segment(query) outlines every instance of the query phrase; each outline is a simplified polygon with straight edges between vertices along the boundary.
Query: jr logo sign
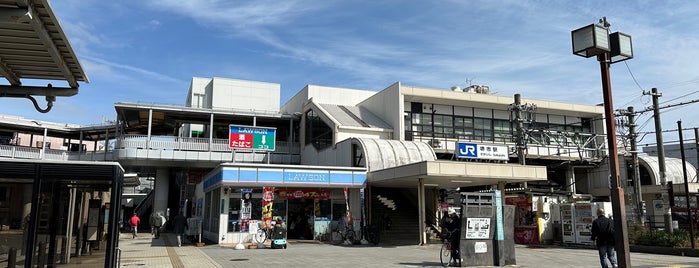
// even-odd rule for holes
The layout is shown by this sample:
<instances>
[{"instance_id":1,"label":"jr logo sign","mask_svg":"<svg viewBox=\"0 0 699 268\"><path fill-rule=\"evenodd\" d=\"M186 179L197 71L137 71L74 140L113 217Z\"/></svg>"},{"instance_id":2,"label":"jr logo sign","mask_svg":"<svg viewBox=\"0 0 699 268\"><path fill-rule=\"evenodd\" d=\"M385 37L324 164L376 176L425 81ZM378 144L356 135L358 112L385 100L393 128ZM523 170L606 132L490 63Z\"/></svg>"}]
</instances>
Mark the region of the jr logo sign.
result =
<instances>
[{"instance_id":1,"label":"jr logo sign","mask_svg":"<svg viewBox=\"0 0 699 268\"><path fill-rule=\"evenodd\" d=\"M460 158L488 159L491 160L500 160L507 161L509 158L509 147L501 145L485 144L467 143L459 142L457 148L457 156Z\"/></svg>"},{"instance_id":2,"label":"jr logo sign","mask_svg":"<svg viewBox=\"0 0 699 268\"><path fill-rule=\"evenodd\" d=\"M469 143L458 143L458 157L477 158L478 156L478 146L477 144Z\"/></svg>"}]
</instances>

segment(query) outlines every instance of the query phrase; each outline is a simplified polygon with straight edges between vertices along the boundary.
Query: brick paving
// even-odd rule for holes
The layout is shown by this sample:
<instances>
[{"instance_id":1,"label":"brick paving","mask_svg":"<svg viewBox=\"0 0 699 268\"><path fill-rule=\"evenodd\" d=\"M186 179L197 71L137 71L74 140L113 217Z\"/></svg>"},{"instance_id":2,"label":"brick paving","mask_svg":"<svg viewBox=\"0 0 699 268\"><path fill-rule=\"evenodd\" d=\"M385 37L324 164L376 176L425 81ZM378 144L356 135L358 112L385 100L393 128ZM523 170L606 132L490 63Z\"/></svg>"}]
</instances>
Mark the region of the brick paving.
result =
<instances>
[{"instance_id":1,"label":"brick paving","mask_svg":"<svg viewBox=\"0 0 699 268\"><path fill-rule=\"evenodd\" d=\"M185 244L177 248L175 236L165 232L160 239L152 239L148 234L134 239L123 235L120 241L121 255L121 267L263 267L267 268L272 267L440 267L439 256L439 245L434 244L422 246L413 245L401 246L382 245L376 246L357 245L351 246L328 244L313 242L290 241L287 249L252 249L236 250L231 245L221 246L216 244L197 247L191 244ZM600 267L596 249L590 248L545 247L533 248L517 245L516 250L517 265L508 267ZM658 267L699 267L699 258L655 254L631 253L631 260L633 267L651 268Z\"/></svg>"}]
</instances>

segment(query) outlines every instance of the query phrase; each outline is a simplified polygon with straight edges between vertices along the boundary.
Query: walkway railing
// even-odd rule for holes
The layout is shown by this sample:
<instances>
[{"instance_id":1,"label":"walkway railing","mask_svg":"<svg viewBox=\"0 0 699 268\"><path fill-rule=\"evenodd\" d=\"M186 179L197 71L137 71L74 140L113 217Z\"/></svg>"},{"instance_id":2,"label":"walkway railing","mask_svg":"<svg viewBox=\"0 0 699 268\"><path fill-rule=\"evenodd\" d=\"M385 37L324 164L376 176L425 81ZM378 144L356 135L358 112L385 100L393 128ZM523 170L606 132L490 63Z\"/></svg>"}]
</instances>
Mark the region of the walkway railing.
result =
<instances>
[{"instance_id":1,"label":"walkway railing","mask_svg":"<svg viewBox=\"0 0 699 268\"><path fill-rule=\"evenodd\" d=\"M85 151L81 152L49 149L45 150L42 157L42 148L8 145L0 145L0 157L24 159L69 160L94 161L114 161L123 158L195 158L191 160L211 161L218 162L225 161L260 162L272 159L271 163L296 163L300 161L300 147L299 143L282 142L278 141L275 144L275 151L271 152L261 151L236 151L234 155L233 150L228 147L228 139L211 139L211 143L208 138L186 138L171 136L151 136L149 140L147 135L122 135L114 141L107 143L111 145L107 152L103 149L95 151ZM202 153L206 153L202 158Z\"/></svg>"}]
</instances>

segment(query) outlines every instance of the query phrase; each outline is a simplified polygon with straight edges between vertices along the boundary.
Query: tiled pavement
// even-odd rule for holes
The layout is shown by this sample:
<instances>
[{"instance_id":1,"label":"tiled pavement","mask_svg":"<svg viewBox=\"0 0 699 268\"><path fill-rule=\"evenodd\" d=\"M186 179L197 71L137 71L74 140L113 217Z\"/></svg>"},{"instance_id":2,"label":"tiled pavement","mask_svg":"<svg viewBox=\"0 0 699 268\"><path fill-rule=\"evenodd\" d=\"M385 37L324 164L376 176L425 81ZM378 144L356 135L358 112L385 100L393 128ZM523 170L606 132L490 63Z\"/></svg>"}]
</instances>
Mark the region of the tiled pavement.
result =
<instances>
[{"instance_id":1,"label":"tiled pavement","mask_svg":"<svg viewBox=\"0 0 699 268\"><path fill-rule=\"evenodd\" d=\"M347 246L324 244L313 242L290 242L288 249L249 249L239 250L218 245L207 245L203 247L196 247L190 243L177 248L175 235L164 233L160 239L153 239L147 234L132 240L129 236L122 236L120 242L122 267L263 267L432 267L440 266L438 255L439 245L415 246ZM517 265L511 267L600 267L596 250L589 248L564 248L556 247L532 248L517 245L516 250ZM633 267L649 268L654 267L699 267L699 258L639 253L631 253L631 260Z\"/></svg>"}]
</instances>

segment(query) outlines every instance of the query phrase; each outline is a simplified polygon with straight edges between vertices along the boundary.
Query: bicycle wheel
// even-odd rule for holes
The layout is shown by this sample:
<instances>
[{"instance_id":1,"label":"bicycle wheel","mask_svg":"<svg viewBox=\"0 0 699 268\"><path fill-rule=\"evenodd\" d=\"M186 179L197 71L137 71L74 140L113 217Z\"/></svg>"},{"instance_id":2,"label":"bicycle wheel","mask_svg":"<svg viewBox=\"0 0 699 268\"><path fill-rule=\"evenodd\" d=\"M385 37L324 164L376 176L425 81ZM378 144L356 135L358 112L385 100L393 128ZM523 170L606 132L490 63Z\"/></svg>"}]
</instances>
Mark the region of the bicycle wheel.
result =
<instances>
[{"instance_id":1,"label":"bicycle wheel","mask_svg":"<svg viewBox=\"0 0 699 268\"><path fill-rule=\"evenodd\" d=\"M355 234L354 230L348 230L346 236L346 240L352 243L353 244L355 240Z\"/></svg>"},{"instance_id":2,"label":"bicycle wheel","mask_svg":"<svg viewBox=\"0 0 699 268\"><path fill-rule=\"evenodd\" d=\"M442 245L441 249L440 250L440 261L443 267L448 267L452 259L452 253L449 241L445 241Z\"/></svg>"},{"instance_id":3,"label":"bicycle wheel","mask_svg":"<svg viewBox=\"0 0 699 268\"><path fill-rule=\"evenodd\" d=\"M266 232L262 229L258 229L255 235L254 236L254 240L258 243L264 243L268 236L267 236Z\"/></svg>"}]
</instances>

